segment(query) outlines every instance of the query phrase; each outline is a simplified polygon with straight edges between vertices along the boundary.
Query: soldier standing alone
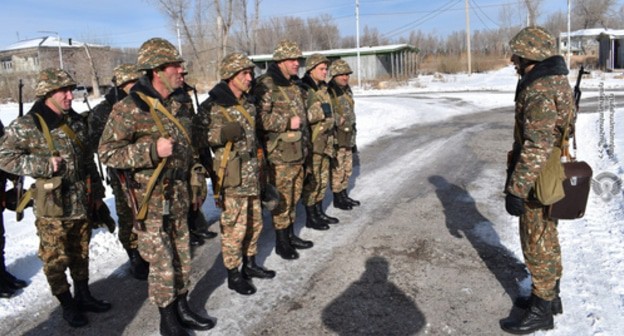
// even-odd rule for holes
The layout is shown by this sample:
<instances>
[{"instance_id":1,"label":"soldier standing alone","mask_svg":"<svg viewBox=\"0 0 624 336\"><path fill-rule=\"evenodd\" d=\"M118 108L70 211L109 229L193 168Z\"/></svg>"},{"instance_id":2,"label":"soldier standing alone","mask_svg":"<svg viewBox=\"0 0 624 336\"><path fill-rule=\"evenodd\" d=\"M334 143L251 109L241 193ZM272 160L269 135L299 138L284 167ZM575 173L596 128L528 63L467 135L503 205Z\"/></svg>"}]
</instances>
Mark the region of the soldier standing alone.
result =
<instances>
[{"instance_id":1,"label":"soldier standing alone","mask_svg":"<svg viewBox=\"0 0 624 336\"><path fill-rule=\"evenodd\" d=\"M154 38L143 43L139 49L137 66L146 72L130 91L129 96L114 106L101 138L99 149L99 155L103 163L112 168L131 170L130 177L136 187L137 202L141 205L137 219L138 248L141 255L149 264L148 291L150 301L158 307L161 316L160 332L165 335L187 335L185 328L204 330L211 329L215 325L211 319L198 315L191 310L187 299L190 283L191 257L187 219L191 203L189 178L194 157L191 141L191 116L185 114L179 102L171 98L171 94L183 84L183 60L173 45L164 39Z\"/></svg>"},{"instance_id":2,"label":"soldier standing alone","mask_svg":"<svg viewBox=\"0 0 624 336\"><path fill-rule=\"evenodd\" d=\"M40 72L35 92L37 99L29 112L10 124L0 142L0 169L16 175L30 176L36 180L35 213L36 219L35 223L40 241L38 254L43 263L43 270L52 291L61 304L64 319L73 327L81 327L89 323L83 311L104 312L112 308L109 302L93 299L88 287L89 245L91 231L87 214L88 208L101 206L104 189L87 144L87 122L71 108L73 97L72 91L77 84L66 71L59 69L45 69ZM74 286L74 296L70 293L65 271L69 268ZM88 179L92 180L91 195L87 192ZM95 205L89 204L89 198Z\"/></svg>"},{"instance_id":3,"label":"soldier standing alone","mask_svg":"<svg viewBox=\"0 0 624 336\"><path fill-rule=\"evenodd\" d=\"M281 40L274 50L273 57L274 62L270 64L265 74L258 78L253 90L256 101L256 106L260 120L258 127L261 133L263 143L267 153L270 183L276 187L280 195L280 202L277 208L272 213L273 225L276 231L276 253L284 259L296 259L300 256L295 249L305 249L313 247L313 243L297 237L294 232L295 212L296 205L301 196L304 174L303 165L307 157L309 137L304 98L301 89L295 80L299 69L299 58L303 55L296 43L288 40Z\"/></svg>"},{"instance_id":4,"label":"soldier standing alone","mask_svg":"<svg viewBox=\"0 0 624 336\"><path fill-rule=\"evenodd\" d=\"M349 78L352 71L346 61L339 59L332 62L329 71L332 78L329 84L329 89L332 99L332 105L335 111L336 125L336 141L337 149L336 158L332 167L331 188L333 192L334 198L333 202L335 207L344 210L350 210L355 206L359 206L360 202L349 197L348 192L349 183L353 168L353 152L356 147L356 131L355 124L356 120L353 95L349 83Z\"/></svg>"},{"instance_id":5,"label":"soldier standing alone","mask_svg":"<svg viewBox=\"0 0 624 336\"><path fill-rule=\"evenodd\" d=\"M548 218L547 208L535 198L533 187L538 176L555 147L560 147L563 140L566 144L568 139L563 139L564 128L574 129L575 112L573 93L567 78L568 70L562 56L556 54L556 42L554 37L541 27L529 27L520 31L509 43L513 54L511 59L520 77L515 98L515 121L513 150L510 159L506 189L506 209L509 214L520 217L520 237L524 258L532 280L532 292L528 308L519 320L506 320L501 322L502 329L513 334L523 334L554 328L553 314L563 313L559 294L559 281L562 275L561 248L559 242L557 228L558 221Z\"/></svg>"}]
</instances>

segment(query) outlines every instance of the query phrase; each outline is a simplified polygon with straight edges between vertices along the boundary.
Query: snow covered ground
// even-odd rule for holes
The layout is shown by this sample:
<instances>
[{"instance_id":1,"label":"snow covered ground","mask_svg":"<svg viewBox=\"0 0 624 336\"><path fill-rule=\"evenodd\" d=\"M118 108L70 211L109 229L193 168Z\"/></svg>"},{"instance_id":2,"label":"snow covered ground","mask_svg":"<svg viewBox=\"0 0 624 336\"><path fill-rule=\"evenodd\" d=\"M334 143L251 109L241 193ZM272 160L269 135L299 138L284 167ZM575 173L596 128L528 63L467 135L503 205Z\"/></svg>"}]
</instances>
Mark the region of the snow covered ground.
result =
<instances>
[{"instance_id":1,"label":"snow covered ground","mask_svg":"<svg viewBox=\"0 0 624 336\"><path fill-rule=\"evenodd\" d=\"M624 328L624 265L624 196L621 192L609 201L592 192L585 217L581 220L560 222L560 233L564 262L564 279L561 291L565 293L565 314L556 320L556 330L544 334L555 335L619 335ZM358 126L358 146L364 147L384 135L410 125L441 121L457 115L473 113L496 107L508 107L512 110L514 92L517 79L513 67L507 67L501 70L487 74L422 76L411 80L404 86L396 89L356 91ZM11 273L31 284L12 299L0 299L0 321L36 311L31 308L53 302L37 253L38 241L34 225L34 217L30 208L21 222L16 222L14 212L4 211L7 244L5 252L8 267ZM624 171L621 160L624 156L624 108L616 99L614 127L616 131L614 140L615 154L610 156L601 144L599 113L581 113L577 122L578 146L577 157L591 164L595 176L606 171L624 179ZM107 277L127 261L127 257L116 236L102 228L93 232L90 251L91 260L90 275L92 281ZM606 93L624 93L624 80L621 75L609 73L594 73L582 82L582 90L593 89L583 93L583 98L596 97L601 84ZM504 232L499 232L503 243L521 259L522 255L517 237L517 219L508 215ZM17 116L17 104L0 105L0 117L6 126ZM402 104L402 94L419 94L428 99L422 105ZM204 211L210 219L217 217L214 205L208 200L204 205ZM462 104L440 104L437 98L461 98ZM78 112L86 110L86 105L76 100L73 107ZM106 203L114 211L114 203L109 189ZM606 140L610 140L608 118L604 124ZM501 189L500 183L490 183L490 188ZM530 285L527 281L523 287L528 294ZM570 77L572 85L577 77L574 72ZM32 104L25 104L26 112ZM388 117L378 119L379 114ZM206 95L200 95L201 101Z\"/></svg>"}]
</instances>

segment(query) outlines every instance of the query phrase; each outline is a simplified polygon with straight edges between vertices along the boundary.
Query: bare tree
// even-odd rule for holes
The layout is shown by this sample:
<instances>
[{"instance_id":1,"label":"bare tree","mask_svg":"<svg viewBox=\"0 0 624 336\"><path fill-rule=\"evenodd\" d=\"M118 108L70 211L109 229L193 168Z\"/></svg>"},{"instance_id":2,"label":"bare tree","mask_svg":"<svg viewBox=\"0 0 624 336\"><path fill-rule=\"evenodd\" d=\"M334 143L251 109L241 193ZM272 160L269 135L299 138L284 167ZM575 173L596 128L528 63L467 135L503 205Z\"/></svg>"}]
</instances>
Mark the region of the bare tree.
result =
<instances>
[{"instance_id":1,"label":"bare tree","mask_svg":"<svg viewBox=\"0 0 624 336\"><path fill-rule=\"evenodd\" d=\"M567 32L567 14L561 11L559 11L548 15L547 20L543 23L543 27L547 29L551 33L555 36L559 36L560 32Z\"/></svg>"},{"instance_id":2,"label":"bare tree","mask_svg":"<svg viewBox=\"0 0 624 336\"><path fill-rule=\"evenodd\" d=\"M572 22L575 29L581 29L596 28L600 27L605 28L609 28L610 18L616 17L615 6L617 4L617 0L575 0L573 6L573 18Z\"/></svg>"},{"instance_id":3,"label":"bare tree","mask_svg":"<svg viewBox=\"0 0 624 336\"><path fill-rule=\"evenodd\" d=\"M527 13L527 26L532 26L536 25L537 19L539 15L542 2L542 0L523 0Z\"/></svg>"}]
</instances>

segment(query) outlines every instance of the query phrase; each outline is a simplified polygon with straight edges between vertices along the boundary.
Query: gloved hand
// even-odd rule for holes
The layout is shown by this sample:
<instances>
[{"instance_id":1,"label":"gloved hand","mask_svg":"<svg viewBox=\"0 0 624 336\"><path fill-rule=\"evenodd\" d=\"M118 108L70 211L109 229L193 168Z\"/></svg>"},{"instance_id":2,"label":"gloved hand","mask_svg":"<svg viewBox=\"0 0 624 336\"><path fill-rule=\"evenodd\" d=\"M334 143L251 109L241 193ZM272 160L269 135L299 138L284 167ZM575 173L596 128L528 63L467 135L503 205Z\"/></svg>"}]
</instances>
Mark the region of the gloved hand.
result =
<instances>
[{"instance_id":1,"label":"gloved hand","mask_svg":"<svg viewBox=\"0 0 624 336\"><path fill-rule=\"evenodd\" d=\"M221 129L221 138L222 142L237 141L241 139L244 135L244 130L239 123L235 122L227 122Z\"/></svg>"},{"instance_id":2,"label":"gloved hand","mask_svg":"<svg viewBox=\"0 0 624 336\"><path fill-rule=\"evenodd\" d=\"M519 216L525 213L524 202L524 200L510 193L507 193L505 199L505 206L506 210L510 215L515 216Z\"/></svg>"}]
</instances>

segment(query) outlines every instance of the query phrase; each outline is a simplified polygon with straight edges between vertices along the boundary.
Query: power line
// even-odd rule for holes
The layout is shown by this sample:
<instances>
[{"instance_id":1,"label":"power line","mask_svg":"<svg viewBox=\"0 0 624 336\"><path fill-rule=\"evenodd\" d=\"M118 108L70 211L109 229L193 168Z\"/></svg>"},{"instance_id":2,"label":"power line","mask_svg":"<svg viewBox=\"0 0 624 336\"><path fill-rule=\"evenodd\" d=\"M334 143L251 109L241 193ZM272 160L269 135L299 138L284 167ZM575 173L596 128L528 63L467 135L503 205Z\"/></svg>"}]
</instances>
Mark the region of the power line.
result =
<instances>
[{"instance_id":1,"label":"power line","mask_svg":"<svg viewBox=\"0 0 624 336\"><path fill-rule=\"evenodd\" d=\"M425 15L407 24L392 30L382 35L383 37L388 38L398 35L402 34L404 32L422 24L450 10L454 5L458 4L462 0L450 0L442 6L434 10L429 12Z\"/></svg>"}]
</instances>

